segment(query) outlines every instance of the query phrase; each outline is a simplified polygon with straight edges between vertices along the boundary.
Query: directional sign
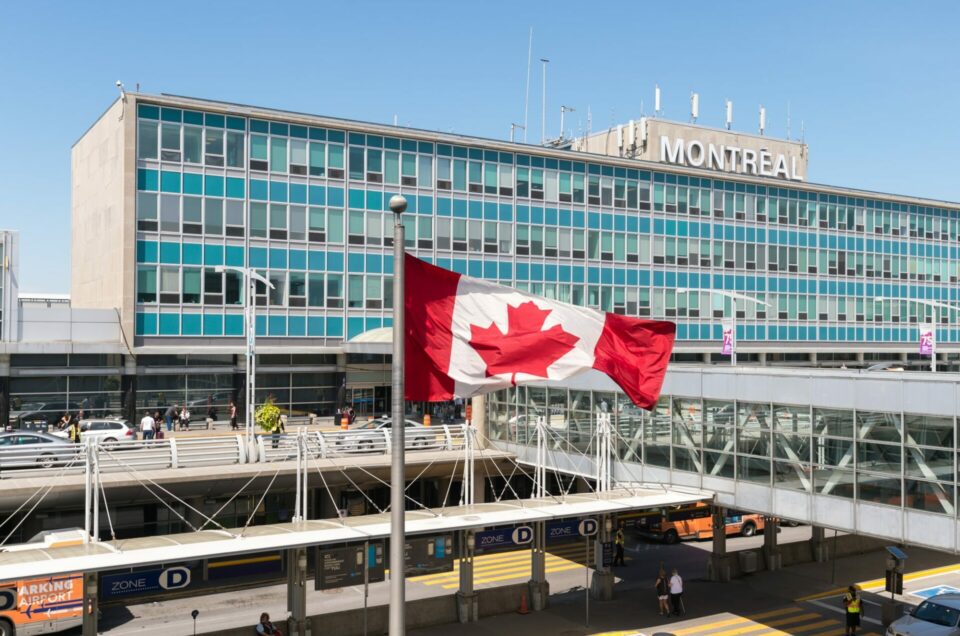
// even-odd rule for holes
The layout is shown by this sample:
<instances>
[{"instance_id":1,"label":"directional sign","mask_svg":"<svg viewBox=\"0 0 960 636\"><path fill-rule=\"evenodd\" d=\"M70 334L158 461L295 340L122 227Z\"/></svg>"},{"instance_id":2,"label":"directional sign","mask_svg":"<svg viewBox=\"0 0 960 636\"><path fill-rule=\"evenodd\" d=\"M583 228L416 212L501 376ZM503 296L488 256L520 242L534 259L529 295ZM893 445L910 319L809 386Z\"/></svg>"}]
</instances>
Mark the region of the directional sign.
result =
<instances>
[{"instance_id":1,"label":"directional sign","mask_svg":"<svg viewBox=\"0 0 960 636\"><path fill-rule=\"evenodd\" d=\"M548 542L552 541L565 540L586 536L591 536L597 533L598 525L596 519L590 518L580 520L570 520L548 523L546 527L546 537Z\"/></svg>"},{"instance_id":2,"label":"directional sign","mask_svg":"<svg viewBox=\"0 0 960 636\"><path fill-rule=\"evenodd\" d=\"M175 566L170 568L106 575L102 576L100 582L100 598L113 598L147 593L181 589L188 587L192 579L191 570L184 566Z\"/></svg>"},{"instance_id":3,"label":"directional sign","mask_svg":"<svg viewBox=\"0 0 960 636\"><path fill-rule=\"evenodd\" d=\"M952 593L960 593L960 589L947 585L940 585L910 592L911 595L921 598L928 599L941 594Z\"/></svg>"},{"instance_id":4,"label":"directional sign","mask_svg":"<svg viewBox=\"0 0 960 636\"><path fill-rule=\"evenodd\" d=\"M598 525L596 519L588 518L583 520L579 523L578 530L580 535L585 537L588 536L592 536L596 534L598 529Z\"/></svg>"},{"instance_id":5,"label":"directional sign","mask_svg":"<svg viewBox=\"0 0 960 636\"><path fill-rule=\"evenodd\" d=\"M478 551L529 544L533 539L533 529L529 526L518 526L484 531L475 533L475 546Z\"/></svg>"},{"instance_id":6,"label":"directional sign","mask_svg":"<svg viewBox=\"0 0 960 636\"><path fill-rule=\"evenodd\" d=\"M356 544L344 547L326 548L319 548L315 582L315 590L325 590L364 584L363 566L364 562L364 544ZM367 578L368 582L379 582L385 580L383 543L378 541L369 543L367 559L368 574Z\"/></svg>"},{"instance_id":7,"label":"directional sign","mask_svg":"<svg viewBox=\"0 0 960 636\"><path fill-rule=\"evenodd\" d=\"M453 571L453 539L451 534L426 537L408 537L405 546L405 568L407 576L416 576L426 574Z\"/></svg>"}]
</instances>

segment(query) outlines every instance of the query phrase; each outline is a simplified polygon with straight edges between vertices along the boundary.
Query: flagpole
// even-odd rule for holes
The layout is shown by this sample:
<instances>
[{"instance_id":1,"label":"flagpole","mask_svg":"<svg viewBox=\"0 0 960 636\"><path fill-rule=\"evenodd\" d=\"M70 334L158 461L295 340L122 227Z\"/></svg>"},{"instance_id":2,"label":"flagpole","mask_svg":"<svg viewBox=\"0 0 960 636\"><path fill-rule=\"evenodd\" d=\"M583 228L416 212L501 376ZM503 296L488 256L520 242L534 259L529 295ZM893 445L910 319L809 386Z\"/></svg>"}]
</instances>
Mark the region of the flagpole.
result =
<instances>
[{"instance_id":1,"label":"flagpole","mask_svg":"<svg viewBox=\"0 0 960 636\"><path fill-rule=\"evenodd\" d=\"M407 208L407 201L401 194L390 197L389 206L394 215L393 297L392 389L391 402L392 423L391 427L392 447L391 488L390 583L389 636L404 636L405 630L405 450L404 375L404 269L405 239L401 215Z\"/></svg>"}]
</instances>

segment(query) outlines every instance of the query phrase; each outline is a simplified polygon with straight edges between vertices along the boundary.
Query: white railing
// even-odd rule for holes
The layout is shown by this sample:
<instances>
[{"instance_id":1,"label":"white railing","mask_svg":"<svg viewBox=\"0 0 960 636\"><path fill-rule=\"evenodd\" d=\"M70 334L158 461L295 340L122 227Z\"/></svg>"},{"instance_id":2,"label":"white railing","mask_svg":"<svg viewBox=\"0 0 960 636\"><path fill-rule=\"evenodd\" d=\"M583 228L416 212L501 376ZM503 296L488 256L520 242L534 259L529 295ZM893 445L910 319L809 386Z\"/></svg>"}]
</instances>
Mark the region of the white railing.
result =
<instances>
[{"instance_id":1,"label":"white railing","mask_svg":"<svg viewBox=\"0 0 960 636\"><path fill-rule=\"evenodd\" d=\"M258 435L256 455L248 458L243 436L189 437L98 444L96 450L100 471L106 473L131 472L172 468L218 466L256 462L295 461L297 454L297 433ZM0 479L46 475L83 473L85 467L84 444L56 444L0 448ZM365 430L364 429L315 431L306 433L306 447L312 458L330 459L366 455L389 455L392 447L389 429ZM463 448L465 441L464 425L443 426L408 428L405 432L405 447L408 452L427 451L457 451Z\"/></svg>"}]
</instances>

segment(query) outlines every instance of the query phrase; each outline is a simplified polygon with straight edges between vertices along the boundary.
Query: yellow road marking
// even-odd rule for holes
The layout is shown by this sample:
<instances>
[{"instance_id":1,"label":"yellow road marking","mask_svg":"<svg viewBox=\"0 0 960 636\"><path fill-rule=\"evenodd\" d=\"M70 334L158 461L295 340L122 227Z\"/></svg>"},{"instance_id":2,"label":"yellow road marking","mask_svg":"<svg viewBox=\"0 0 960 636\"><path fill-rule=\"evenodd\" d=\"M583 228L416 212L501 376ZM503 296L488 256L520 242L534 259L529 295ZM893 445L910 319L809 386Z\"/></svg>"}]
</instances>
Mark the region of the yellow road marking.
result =
<instances>
[{"instance_id":1,"label":"yellow road marking","mask_svg":"<svg viewBox=\"0 0 960 636\"><path fill-rule=\"evenodd\" d=\"M487 577L480 579L475 579L474 584L476 585L500 581L517 579L518 578L525 578L522 576L506 574L498 576L492 577ZM546 569L547 574L565 571L583 567L577 564L570 564L572 565L561 566ZM442 589L454 589L459 587L459 583L448 584L442 585Z\"/></svg>"},{"instance_id":2,"label":"yellow road marking","mask_svg":"<svg viewBox=\"0 0 960 636\"><path fill-rule=\"evenodd\" d=\"M710 636L736 636L766 629L770 627L776 627L793 623L797 623L821 617L818 613L807 613L788 617L770 621L758 622L749 621L749 624L744 626L716 632L710 632Z\"/></svg>"},{"instance_id":3,"label":"yellow road marking","mask_svg":"<svg viewBox=\"0 0 960 636\"><path fill-rule=\"evenodd\" d=\"M797 634L825 627L832 626L840 627L841 623L839 620L829 619L831 620L824 620L815 623L804 625L794 629L791 633Z\"/></svg>"},{"instance_id":4,"label":"yellow road marking","mask_svg":"<svg viewBox=\"0 0 960 636\"><path fill-rule=\"evenodd\" d=\"M738 616L734 618L722 620L672 631L675 636L682 636L688 634L692 634L711 629L740 624L754 620L758 620L803 611L798 607L788 607L751 615L746 617Z\"/></svg>"},{"instance_id":5,"label":"yellow road marking","mask_svg":"<svg viewBox=\"0 0 960 636\"><path fill-rule=\"evenodd\" d=\"M474 576L475 582L478 578L487 574L491 574L513 572L523 573L525 572L529 574L531 567L529 563L520 563L508 566L498 565L489 566L474 569ZM459 576L459 570L452 572L439 573L418 577L418 582L428 585L433 585L439 583L457 579ZM547 559L545 564L547 573L553 567L572 565L578 567L584 567L580 564L563 559Z\"/></svg>"},{"instance_id":6,"label":"yellow road marking","mask_svg":"<svg viewBox=\"0 0 960 636\"><path fill-rule=\"evenodd\" d=\"M960 564L952 564L954 565L943 566L922 570L904 575L904 580L909 581L941 574L960 572ZM814 600L844 594L847 590L846 586L811 595L794 599L798 602ZM855 585L862 589L870 589L885 586L885 579L877 579L858 582Z\"/></svg>"}]
</instances>

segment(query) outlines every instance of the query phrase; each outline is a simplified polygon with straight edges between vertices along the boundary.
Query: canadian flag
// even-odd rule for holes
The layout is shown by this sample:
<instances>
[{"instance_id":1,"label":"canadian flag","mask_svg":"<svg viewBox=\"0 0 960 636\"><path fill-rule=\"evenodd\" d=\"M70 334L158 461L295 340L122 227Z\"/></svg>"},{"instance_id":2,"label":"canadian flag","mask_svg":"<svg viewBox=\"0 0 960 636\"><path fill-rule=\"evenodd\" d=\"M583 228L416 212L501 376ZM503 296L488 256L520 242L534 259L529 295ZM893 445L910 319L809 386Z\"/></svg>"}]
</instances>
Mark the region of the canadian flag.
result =
<instances>
[{"instance_id":1,"label":"canadian flag","mask_svg":"<svg viewBox=\"0 0 960 636\"><path fill-rule=\"evenodd\" d=\"M520 383L545 379L562 380L592 368L607 374L619 385L636 405L650 410L658 399L675 337L675 323L637 319L558 302L448 271L406 254L405 265L405 397L412 401L439 401L482 394Z\"/></svg>"}]
</instances>

